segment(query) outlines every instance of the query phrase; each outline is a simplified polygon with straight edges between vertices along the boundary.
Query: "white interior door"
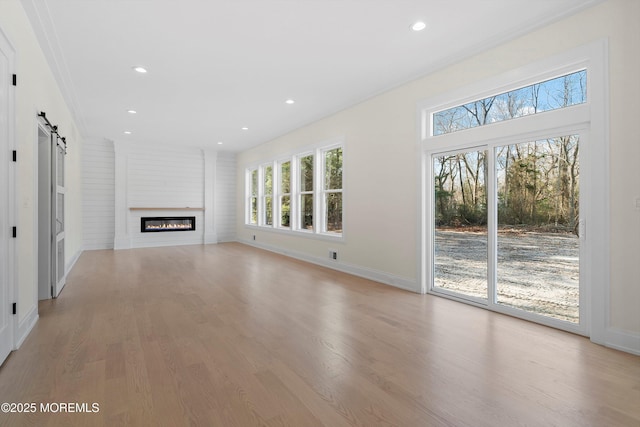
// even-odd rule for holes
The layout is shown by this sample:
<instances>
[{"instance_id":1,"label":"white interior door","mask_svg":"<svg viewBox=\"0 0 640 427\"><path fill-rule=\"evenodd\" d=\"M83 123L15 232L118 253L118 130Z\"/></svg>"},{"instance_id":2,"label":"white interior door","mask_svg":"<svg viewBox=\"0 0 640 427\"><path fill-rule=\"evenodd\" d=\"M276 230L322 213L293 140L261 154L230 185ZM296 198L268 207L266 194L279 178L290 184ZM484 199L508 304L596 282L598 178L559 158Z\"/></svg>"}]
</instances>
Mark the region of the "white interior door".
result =
<instances>
[{"instance_id":1,"label":"white interior door","mask_svg":"<svg viewBox=\"0 0 640 427\"><path fill-rule=\"evenodd\" d=\"M11 186L13 182L12 175L13 174L10 155L11 145L9 129L12 105L10 93L12 84L12 75L10 71L10 59L9 55L12 51L7 41L0 31L0 177L0 365L6 358L13 347L13 304L10 269L14 267L10 261L12 238L11 209L13 205L10 196L12 192Z\"/></svg>"},{"instance_id":2,"label":"white interior door","mask_svg":"<svg viewBox=\"0 0 640 427\"><path fill-rule=\"evenodd\" d=\"M57 137L52 158L52 178L53 186L52 209L51 220L52 218L53 246L52 250L53 282L53 297L57 297L64 286L66 281L65 270L65 201L64 160L66 148L63 140Z\"/></svg>"},{"instance_id":3,"label":"white interior door","mask_svg":"<svg viewBox=\"0 0 640 427\"><path fill-rule=\"evenodd\" d=\"M65 193L64 170L65 142L55 134L50 133L41 125L38 130L38 276L38 296L40 300L48 299L57 297L65 284Z\"/></svg>"},{"instance_id":4,"label":"white interior door","mask_svg":"<svg viewBox=\"0 0 640 427\"><path fill-rule=\"evenodd\" d=\"M51 205L52 193L52 174L51 170L52 162L51 157L52 137L48 130L43 125L38 127L38 299L43 300L52 298L53 294L52 252L53 246L52 241L52 222L51 217L52 209Z\"/></svg>"}]
</instances>

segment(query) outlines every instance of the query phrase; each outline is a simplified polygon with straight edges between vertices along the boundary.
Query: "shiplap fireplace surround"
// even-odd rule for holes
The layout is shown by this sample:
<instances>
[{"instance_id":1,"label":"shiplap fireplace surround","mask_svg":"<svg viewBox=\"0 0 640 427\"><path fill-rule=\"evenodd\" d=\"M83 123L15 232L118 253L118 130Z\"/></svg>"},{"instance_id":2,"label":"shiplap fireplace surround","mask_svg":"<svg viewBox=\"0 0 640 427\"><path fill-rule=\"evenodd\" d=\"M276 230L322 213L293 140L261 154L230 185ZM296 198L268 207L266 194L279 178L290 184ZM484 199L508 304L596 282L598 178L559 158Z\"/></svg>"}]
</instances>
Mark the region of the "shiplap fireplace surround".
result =
<instances>
[{"instance_id":1,"label":"shiplap fireplace surround","mask_svg":"<svg viewBox=\"0 0 640 427\"><path fill-rule=\"evenodd\" d=\"M193 148L183 148L179 149L137 146L130 145L120 142L114 142L115 166L115 228L114 249L125 249L143 247L217 243L216 223L214 213L217 152L213 150ZM142 233L140 229L141 217L163 217L194 216L198 226L194 231L186 233Z\"/></svg>"}]
</instances>

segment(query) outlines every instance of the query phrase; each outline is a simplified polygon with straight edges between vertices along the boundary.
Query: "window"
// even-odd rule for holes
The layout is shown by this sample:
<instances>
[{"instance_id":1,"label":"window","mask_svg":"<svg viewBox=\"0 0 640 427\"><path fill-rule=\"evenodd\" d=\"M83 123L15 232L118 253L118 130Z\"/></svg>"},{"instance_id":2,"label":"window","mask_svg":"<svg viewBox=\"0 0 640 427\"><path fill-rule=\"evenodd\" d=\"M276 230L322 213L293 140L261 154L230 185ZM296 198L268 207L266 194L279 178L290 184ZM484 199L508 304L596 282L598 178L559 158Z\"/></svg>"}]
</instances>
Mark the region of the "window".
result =
<instances>
[{"instance_id":1,"label":"window","mask_svg":"<svg viewBox=\"0 0 640 427\"><path fill-rule=\"evenodd\" d=\"M608 171L607 159L605 51L601 43L593 43L558 56L433 98L421 104L423 164L420 271L423 291L431 293L602 340L606 323L606 294L608 263L607 219L609 210L607 193Z\"/></svg>"},{"instance_id":2,"label":"window","mask_svg":"<svg viewBox=\"0 0 640 427\"><path fill-rule=\"evenodd\" d=\"M313 230L314 226L314 157L312 154L299 158L298 169L299 173L298 177L299 181L297 198L299 209L298 228L302 230Z\"/></svg>"},{"instance_id":3,"label":"window","mask_svg":"<svg viewBox=\"0 0 640 427\"><path fill-rule=\"evenodd\" d=\"M440 135L534 114L568 107L586 102L586 69L555 78L478 100L453 107L433 114L433 120L432 135Z\"/></svg>"},{"instance_id":4,"label":"window","mask_svg":"<svg viewBox=\"0 0 640 427\"><path fill-rule=\"evenodd\" d=\"M285 228L290 228L291 224L291 161L280 162L280 171L279 200L279 213L280 221L279 226Z\"/></svg>"},{"instance_id":5,"label":"window","mask_svg":"<svg viewBox=\"0 0 640 427\"><path fill-rule=\"evenodd\" d=\"M264 215L262 219L262 224L269 226L273 225L273 165L267 165L262 168L263 172L263 211Z\"/></svg>"},{"instance_id":6,"label":"window","mask_svg":"<svg viewBox=\"0 0 640 427\"><path fill-rule=\"evenodd\" d=\"M258 169L248 170L248 183L249 181L248 190L248 205L247 222L250 224L257 224L258 206Z\"/></svg>"},{"instance_id":7,"label":"window","mask_svg":"<svg viewBox=\"0 0 640 427\"><path fill-rule=\"evenodd\" d=\"M323 151L324 171L323 200L324 204L323 215L323 231L330 233L342 233L342 147Z\"/></svg>"},{"instance_id":8,"label":"window","mask_svg":"<svg viewBox=\"0 0 640 427\"><path fill-rule=\"evenodd\" d=\"M343 143L319 146L311 150L293 155L289 158L265 163L258 167L247 169L247 214L246 225L267 227L279 232L302 232L308 235L319 235L335 238L343 237Z\"/></svg>"}]
</instances>

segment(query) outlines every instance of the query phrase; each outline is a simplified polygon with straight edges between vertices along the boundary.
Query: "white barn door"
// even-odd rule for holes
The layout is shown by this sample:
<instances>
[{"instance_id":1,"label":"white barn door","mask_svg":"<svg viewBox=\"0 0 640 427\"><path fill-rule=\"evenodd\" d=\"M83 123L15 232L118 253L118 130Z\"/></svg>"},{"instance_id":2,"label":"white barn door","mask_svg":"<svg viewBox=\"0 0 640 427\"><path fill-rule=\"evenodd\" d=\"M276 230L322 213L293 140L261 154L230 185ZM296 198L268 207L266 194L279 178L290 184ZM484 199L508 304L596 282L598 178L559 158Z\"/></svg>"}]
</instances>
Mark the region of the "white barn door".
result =
<instances>
[{"instance_id":1,"label":"white barn door","mask_svg":"<svg viewBox=\"0 0 640 427\"><path fill-rule=\"evenodd\" d=\"M52 251L53 283L53 297L57 297L60 293L66 282L65 267L65 207L64 199L65 199L64 167L65 153L66 148L64 140L57 138L56 144L52 147L54 151L52 153L52 182L55 184L51 187L54 193L52 199L52 239L54 246Z\"/></svg>"}]
</instances>

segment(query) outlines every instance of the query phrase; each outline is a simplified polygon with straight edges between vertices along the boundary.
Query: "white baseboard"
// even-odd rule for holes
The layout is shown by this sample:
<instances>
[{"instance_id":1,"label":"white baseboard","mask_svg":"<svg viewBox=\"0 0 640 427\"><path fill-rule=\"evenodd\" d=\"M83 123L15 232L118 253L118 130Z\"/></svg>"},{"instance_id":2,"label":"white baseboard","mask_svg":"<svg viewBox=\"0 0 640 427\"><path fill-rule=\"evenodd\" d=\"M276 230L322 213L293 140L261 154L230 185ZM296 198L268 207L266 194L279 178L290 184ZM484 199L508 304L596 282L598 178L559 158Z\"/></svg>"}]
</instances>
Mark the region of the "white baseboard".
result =
<instances>
[{"instance_id":1,"label":"white baseboard","mask_svg":"<svg viewBox=\"0 0 640 427\"><path fill-rule=\"evenodd\" d=\"M83 245L83 251L92 250L113 250L114 248L114 242L112 241L108 243L91 243Z\"/></svg>"},{"instance_id":2,"label":"white baseboard","mask_svg":"<svg viewBox=\"0 0 640 427\"><path fill-rule=\"evenodd\" d=\"M131 249L131 238L127 235L123 235L125 236L116 236L114 239L114 248L115 250L122 249Z\"/></svg>"},{"instance_id":3,"label":"white baseboard","mask_svg":"<svg viewBox=\"0 0 640 427\"><path fill-rule=\"evenodd\" d=\"M259 244L252 240L238 239L238 242L261 249L280 254L296 259L346 273L388 285L408 291L420 293L420 285L413 279L407 278L376 270L365 267L348 264L340 261L335 261L314 256L299 252L281 248L271 245Z\"/></svg>"},{"instance_id":4,"label":"white baseboard","mask_svg":"<svg viewBox=\"0 0 640 427\"><path fill-rule=\"evenodd\" d=\"M19 323L16 332L14 350L18 350L31 331L35 325L39 318L38 313L38 307L37 302L27 314Z\"/></svg>"},{"instance_id":5,"label":"white baseboard","mask_svg":"<svg viewBox=\"0 0 640 427\"><path fill-rule=\"evenodd\" d=\"M228 242L235 242L237 241L236 234L234 233L221 233L216 237L218 238L217 242L219 243Z\"/></svg>"},{"instance_id":6,"label":"white baseboard","mask_svg":"<svg viewBox=\"0 0 640 427\"><path fill-rule=\"evenodd\" d=\"M67 264L66 263L65 270L65 277L67 276L74 266L83 252L83 250L79 250Z\"/></svg>"},{"instance_id":7,"label":"white baseboard","mask_svg":"<svg viewBox=\"0 0 640 427\"><path fill-rule=\"evenodd\" d=\"M218 242L218 237L216 233L205 233L204 238L204 244L214 244Z\"/></svg>"},{"instance_id":8,"label":"white baseboard","mask_svg":"<svg viewBox=\"0 0 640 427\"><path fill-rule=\"evenodd\" d=\"M615 328L607 328L604 342L598 343L611 348L640 356L640 335L635 333Z\"/></svg>"}]
</instances>

